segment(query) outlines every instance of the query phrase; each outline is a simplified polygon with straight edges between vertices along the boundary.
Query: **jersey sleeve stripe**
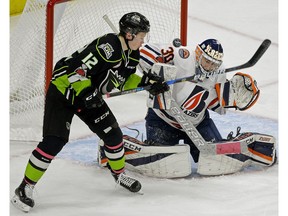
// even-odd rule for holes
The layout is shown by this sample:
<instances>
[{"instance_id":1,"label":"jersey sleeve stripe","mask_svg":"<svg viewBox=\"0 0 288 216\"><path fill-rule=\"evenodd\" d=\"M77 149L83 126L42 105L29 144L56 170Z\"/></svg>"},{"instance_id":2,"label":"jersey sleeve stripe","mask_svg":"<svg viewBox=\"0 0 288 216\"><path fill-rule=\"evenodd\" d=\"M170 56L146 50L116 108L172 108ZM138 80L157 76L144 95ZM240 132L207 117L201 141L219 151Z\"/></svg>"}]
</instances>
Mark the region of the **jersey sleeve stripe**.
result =
<instances>
[{"instance_id":1,"label":"jersey sleeve stripe","mask_svg":"<svg viewBox=\"0 0 288 216\"><path fill-rule=\"evenodd\" d=\"M142 60L151 66L155 63L154 62L149 60L143 56L140 56L141 61Z\"/></svg>"},{"instance_id":2,"label":"jersey sleeve stripe","mask_svg":"<svg viewBox=\"0 0 288 216\"><path fill-rule=\"evenodd\" d=\"M157 56L158 58L158 55L154 55L146 50L144 49L143 49L139 52L141 52L141 56L146 56L144 57L149 58L155 62L158 62L156 58Z\"/></svg>"},{"instance_id":3,"label":"jersey sleeve stripe","mask_svg":"<svg viewBox=\"0 0 288 216\"><path fill-rule=\"evenodd\" d=\"M158 51L154 49L150 46L146 44L144 47L145 50L145 48L151 51L156 55L158 56L162 54L158 52L156 52Z\"/></svg>"}]
</instances>

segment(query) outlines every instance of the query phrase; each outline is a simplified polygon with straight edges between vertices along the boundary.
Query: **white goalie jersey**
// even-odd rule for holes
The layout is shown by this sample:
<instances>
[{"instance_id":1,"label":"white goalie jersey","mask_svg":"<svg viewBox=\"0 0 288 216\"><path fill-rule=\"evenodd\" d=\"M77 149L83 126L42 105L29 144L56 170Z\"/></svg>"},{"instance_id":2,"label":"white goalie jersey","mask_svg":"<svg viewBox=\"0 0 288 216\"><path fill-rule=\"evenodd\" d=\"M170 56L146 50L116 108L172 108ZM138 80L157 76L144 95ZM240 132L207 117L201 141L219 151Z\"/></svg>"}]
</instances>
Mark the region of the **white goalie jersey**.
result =
<instances>
[{"instance_id":1,"label":"white goalie jersey","mask_svg":"<svg viewBox=\"0 0 288 216\"><path fill-rule=\"evenodd\" d=\"M239 72L234 75L232 79L226 80L225 70L223 66L213 73L207 74L203 77L199 77L196 73L195 60L195 55L192 47L177 47L167 44L146 44L140 50L140 57L139 70L143 73L149 71L163 77L165 81L190 77L196 74L198 77L193 81L177 82L170 86L170 90L161 94L154 96L149 95L148 100L148 107L153 109L158 116L173 127L181 130L189 128L189 132L197 135L196 143L201 143L198 145L200 153L197 168L197 173L201 175L219 175L235 173L252 164L263 166L272 166L277 160L275 146L275 137L263 134L249 132L241 133L237 132L237 136L226 141L221 141L208 144L200 139L193 127L199 125L205 116L207 108L224 115L226 108L236 108L240 110L244 110L252 106L256 101L259 95L259 91L256 82L251 76ZM192 171L192 159L189 144L162 145L155 143L152 144L140 141L125 134L123 137L127 169L138 172L144 175L163 178L175 178L184 177L190 175ZM104 167L108 160L104 153L103 146L99 145L100 147L98 159L100 165ZM186 118L182 117L184 112Z\"/></svg>"},{"instance_id":2,"label":"white goalie jersey","mask_svg":"<svg viewBox=\"0 0 288 216\"><path fill-rule=\"evenodd\" d=\"M212 74L209 74L197 83L187 81L174 84L172 94L173 97L179 106L183 109L185 114L190 118L195 126L201 123L205 115L206 108L212 110L221 114L225 114L225 109L219 102L215 87L216 83L225 83L226 79L226 75L224 72L224 68L222 65L217 71ZM139 71L147 71L151 68L153 64L159 62L174 65L177 69L177 71L175 79L191 76L195 74L195 57L194 48L186 46L175 47L170 44L145 44L140 50L140 54ZM176 128L180 128L180 126L170 113L169 115L169 110L158 109L154 109L156 114L170 125Z\"/></svg>"}]
</instances>

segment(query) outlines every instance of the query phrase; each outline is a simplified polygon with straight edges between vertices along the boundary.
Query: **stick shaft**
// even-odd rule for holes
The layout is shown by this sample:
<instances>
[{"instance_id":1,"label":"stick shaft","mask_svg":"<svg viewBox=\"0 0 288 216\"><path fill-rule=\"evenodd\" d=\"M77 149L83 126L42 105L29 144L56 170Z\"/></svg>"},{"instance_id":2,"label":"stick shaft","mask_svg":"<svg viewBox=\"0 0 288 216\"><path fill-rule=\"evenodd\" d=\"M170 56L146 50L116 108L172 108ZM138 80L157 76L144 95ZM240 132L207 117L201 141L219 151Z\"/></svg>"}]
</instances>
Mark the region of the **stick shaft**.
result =
<instances>
[{"instance_id":1,"label":"stick shaft","mask_svg":"<svg viewBox=\"0 0 288 216\"><path fill-rule=\"evenodd\" d=\"M225 69L225 73L231 72L233 71L242 69L254 66L259 60L270 46L271 42L269 39L265 39L261 44L249 61L241 65L232 67ZM151 85L147 85L149 86L142 87L138 87L133 89L117 92L109 93L105 95L108 97L112 97L127 94L134 93L145 90L149 90L151 87ZM194 74L193 76L185 77L167 81L165 82L169 85L170 85L181 82L190 81L196 83L198 82L195 80L194 79Z\"/></svg>"},{"instance_id":2,"label":"stick shaft","mask_svg":"<svg viewBox=\"0 0 288 216\"><path fill-rule=\"evenodd\" d=\"M114 33L118 34L119 32L117 28L115 26L111 21L107 14L106 13L103 17L103 18L113 31Z\"/></svg>"}]
</instances>

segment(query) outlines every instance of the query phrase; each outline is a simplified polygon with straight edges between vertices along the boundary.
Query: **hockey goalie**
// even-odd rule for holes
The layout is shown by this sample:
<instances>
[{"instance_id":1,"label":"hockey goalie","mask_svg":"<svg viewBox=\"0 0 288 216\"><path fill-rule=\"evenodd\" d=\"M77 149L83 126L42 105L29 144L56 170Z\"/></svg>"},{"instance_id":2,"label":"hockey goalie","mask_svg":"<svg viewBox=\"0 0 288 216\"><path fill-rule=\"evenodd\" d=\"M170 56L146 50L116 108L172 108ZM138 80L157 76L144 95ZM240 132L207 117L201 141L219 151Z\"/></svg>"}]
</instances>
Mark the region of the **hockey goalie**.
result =
<instances>
[{"instance_id":1,"label":"hockey goalie","mask_svg":"<svg viewBox=\"0 0 288 216\"><path fill-rule=\"evenodd\" d=\"M235 173L252 164L267 167L273 165L276 160L276 142L274 136L253 132L240 133L239 128L235 136L229 134L226 139L222 137L213 121L210 117L209 112L215 112L221 115L225 114L227 109L233 109L244 111L253 106L256 102L260 93L255 80L250 75L238 72L228 81L223 63L223 48L217 39L208 39L197 45L195 52L190 47L176 46L171 44L165 45L146 44L140 51L140 60L139 69L143 74L142 79L138 79L138 86L150 85L149 79L155 80L155 76L165 81L194 76L194 80L176 83L170 86L170 90L156 96L148 95L147 103L148 109L146 117L146 134L147 140L143 142L126 135L123 136L127 168L148 176L166 178L186 177L192 173L192 159L197 165L197 173L204 175L219 175ZM99 144L98 161L100 165L105 166L107 161L103 147Z\"/></svg>"}]
</instances>

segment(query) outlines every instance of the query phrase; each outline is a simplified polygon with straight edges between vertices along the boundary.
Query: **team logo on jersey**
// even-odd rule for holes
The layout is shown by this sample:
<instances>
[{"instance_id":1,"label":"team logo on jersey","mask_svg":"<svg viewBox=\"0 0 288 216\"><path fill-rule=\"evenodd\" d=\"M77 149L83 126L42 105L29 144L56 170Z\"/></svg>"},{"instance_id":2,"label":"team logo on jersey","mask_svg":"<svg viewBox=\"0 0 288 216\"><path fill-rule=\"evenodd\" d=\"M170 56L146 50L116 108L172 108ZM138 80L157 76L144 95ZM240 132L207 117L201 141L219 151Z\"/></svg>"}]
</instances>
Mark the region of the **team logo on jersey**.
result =
<instances>
[{"instance_id":1,"label":"team logo on jersey","mask_svg":"<svg viewBox=\"0 0 288 216\"><path fill-rule=\"evenodd\" d=\"M109 59L112 55L112 54L114 51L113 47L108 43L104 44L102 44L98 46L99 48L103 50L106 56L106 59Z\"/></svg>"},{"instance_id":2,"label":"team logo on jersey","mask_svg":"<svg viewBox=\"0 0 288 216\"><path fill-rule=\"evenodd\" d=\"M196 117L195 118L200 114L198 113L202 112L206 105L205 101L207 98L209 94L209 92L199 86L196 86L193 90L189 97L187 98L181 106L182 110L183 108L184 113L192 117Z\"/></svg>"},{"instance_id":3,"label":"team logo on jersey","mask_svg":"<svg viewBox=\"0 0 288 216\"><path fill-rule=\"evenodd\" d=\"M116 88L121 85L121 83L125 82L125 78L121 76L118 72L118 70L112 71L114 70L110 69L109 68L108 73L111 74L111 78L110 80ZM110 75L109 76L110 78Z\"/></svg>"},{"instance_id":4,"label":"team logo on jersey","mask_svg":"<svg viewBox=\"0 0 288 216\"><path fill-rule=\"evenodd\" d=\"M180 57L184 59L188 58L190 56L190 52L186 49L181 48L181 50L180 48L178 52Z\"/></svg>"}]
</instances>

